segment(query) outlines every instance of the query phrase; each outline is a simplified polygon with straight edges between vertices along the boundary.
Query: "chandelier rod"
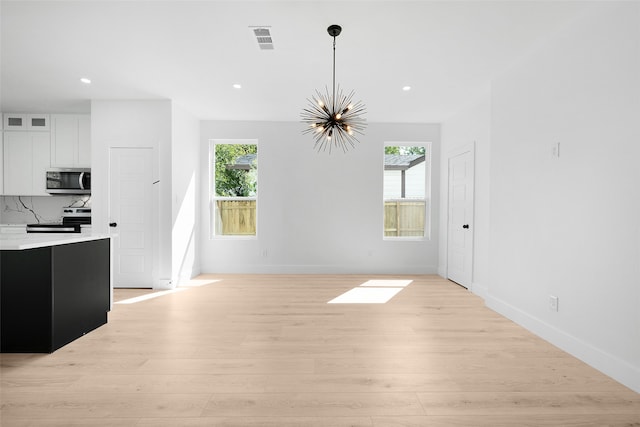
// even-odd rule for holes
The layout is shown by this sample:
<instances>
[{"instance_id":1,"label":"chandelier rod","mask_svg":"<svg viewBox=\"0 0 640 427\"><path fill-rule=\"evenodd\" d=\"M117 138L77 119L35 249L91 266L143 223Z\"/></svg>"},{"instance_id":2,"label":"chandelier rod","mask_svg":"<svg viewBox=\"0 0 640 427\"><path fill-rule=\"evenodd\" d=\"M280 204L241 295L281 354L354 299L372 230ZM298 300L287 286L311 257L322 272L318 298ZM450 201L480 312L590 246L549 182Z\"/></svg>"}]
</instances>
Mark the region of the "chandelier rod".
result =
<instances>
[{"instance_id":1,"label":"chandelier rod","mask_svg":"<svg viewBox=\"0 0 640 427\"><path fill-rule=\"evenodd\" d=\"M335 60L336 40L336 35L333 35L333 93L332 102L333 104L332 109L334 113L336 109L336 103L335 82Z\"/></svg>"}]
</instances>

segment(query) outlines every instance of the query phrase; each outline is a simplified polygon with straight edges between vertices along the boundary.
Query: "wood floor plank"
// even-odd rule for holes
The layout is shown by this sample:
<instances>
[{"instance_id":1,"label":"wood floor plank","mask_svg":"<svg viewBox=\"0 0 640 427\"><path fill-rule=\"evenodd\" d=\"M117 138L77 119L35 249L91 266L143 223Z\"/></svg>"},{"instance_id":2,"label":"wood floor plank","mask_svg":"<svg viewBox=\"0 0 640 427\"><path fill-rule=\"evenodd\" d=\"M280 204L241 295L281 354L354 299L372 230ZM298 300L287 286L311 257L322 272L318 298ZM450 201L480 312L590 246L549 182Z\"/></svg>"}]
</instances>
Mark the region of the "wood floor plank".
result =
<instances>
[{"instance_id":1,"label":"wood floor plank","mask_svg":"<svg viewBox=\"0 0 640 427\"><path fill-rule=\"evenodd\" d=\"M138 393L111 393L99 395L86 393L40 393L37 397L30 393L12 393L9 398L3 396L3 423L22 418L39 419L101 418L105 420L112 418L140 418L152 413L159 417L189 417L200 416L203 409L208 403L211 395L189 394L175 394L169 391L161 394L145 395Z\"/></svg>"},{"instance_id":2,"label":"wood floor plank","mask_svg":"<svg viewBox=\"0 0 640 427\"><path fill-rule=\"evenodd\" d=\"M137 370L141 373L152 373L159 374L166 373L189 374L256 374L273 373L286 375L295 374L314 373L314 363L313 359L272 359L256 358L248 359L226 358L214 358L212 359L149 359Z\"/></svg>"},{"instance_id":3,"label":"wood floor plank","mask_svg":"<svg viewBox=\"0 0 640 427\"><path fill-rule=\"evenodd\" d=\"M640 423L636 415L625 414L621 415L581 414L554 414L550 415L540 414L530 417L519 415L500 415L494 414L485 416L481 415L465 416L461 415L451 416L418 416L396 417L372 417L373 427L467 427L471 426L478 427L600 427L639 427Z\"/></svg>"},{"instance_id":4,"label":"wood floor plank","mask_svg":"<svg viewBox=\"0 0 640 427\"><path fill-rule=\"evenodd\" d=\"M251 394L214 394L203 411L202 416L236 416L327 417L356 416L367 416L384 414L407 415L417 415L425 413L415 393L347 393L336 392L332 393L273 393Z\"/></svg>"},{"instance_id":5,"label":"wood floor plank","mask_svg":"<svg viewBox=\"0 0 640 427\"><path fill-rule=\"evenodd\" d=\"M225 417L204 417L195 419L178 419L174 420L160 419L143 419L136 425L142 427L248 427L353 427L371 427L372 423L371 419L367 417Z\"/></svg>"},{"instance_id":6,"label":"wood floor plank","mask_svg":"<svg viewBox=\"0 0 640 427\"><path fill-rule=\"evenodd\" d=\"M626 393L606 392L577 392L573 393L549 392L460 392L453 393L442 392L418 393L419 398L427 413L433 415L501 415L516 414L520 416L547 414L620 414L640 416L640 400L631 396L625 397Z\"/></svg>"},{"instance_id":7,"label":"wood floor plank","mask_svg":"<svg viewBox=\"0 0 640 427\"><path fill-rule=\"evenodd\" d=\"M140 420L137 418L117 418L117 417L105 419L106 418L77 418L74 417L70 418L45 419L37 418L18 419L12 418L7 426L14 427L135 427L139 425Z\"/></svg>"},{"instance_id":8,"label":"wood floor plank","mask_svg":"<svg viewBox=\"0 0 640 427\"><path fill-rule=\"evenodd\" d=\"M176 393L192 393L205 394L228 393L332 393L338 391L349 393L370 393L448 391L463 390L445 374L421 375L410 374L398 375L377 374L373 375L305 375L283 374L262 375L248 374L206 374L147 374L145 375L91 375L72 382L67 387L67 391L84 391L90 393L162 393L169 389ZM21 391L31 391L37 385L23 385Z\"/></svg>"},{"instance_id":9,"label":"wood floor plank","mask_svg":"<svg viewBox=\"0 0 640 427\"><path fill-rule=\"evenodd\" d=\"M279 426L558 426L640 426L640 396L485 307L482 299L438 276L300 275L203 275L195 282L199 285L168 294L147 290L114 290L115 301L145 295L154 298L131 304L114 304L107 324L51 354L0 354L0 422L1 426ZM372 279L405 279L413 281L386 304L326 304L329 300Z\"/></svg>"}]
</instances>

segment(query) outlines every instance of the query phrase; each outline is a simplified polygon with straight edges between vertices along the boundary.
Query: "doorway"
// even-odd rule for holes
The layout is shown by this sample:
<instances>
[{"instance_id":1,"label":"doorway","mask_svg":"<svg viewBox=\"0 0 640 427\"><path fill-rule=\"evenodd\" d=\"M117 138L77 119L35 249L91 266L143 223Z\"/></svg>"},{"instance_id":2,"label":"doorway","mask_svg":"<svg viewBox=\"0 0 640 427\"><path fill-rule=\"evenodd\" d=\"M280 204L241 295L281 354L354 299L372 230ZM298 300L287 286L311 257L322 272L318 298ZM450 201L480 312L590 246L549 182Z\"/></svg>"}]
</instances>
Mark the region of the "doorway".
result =
<instances>
[{"instance_id":1,"label":"doorway","mask_svg":"<svg viewBox=\"0 0 640 427\"><path fill-rule=\"evenodd\" d=\"M474 198L474 170L475 148L474 144L469 144L450 153L448 157L448 218L447 241L447 278L468 289L471 287L473 278L473 244L474 224L473 220Z\"/></svg>"},{"instance_id":2,"label":"doorway","mask_svg":"<svg viewBox=\"0 0 640 427\"><path fill-rule=\"evenodd\" d=\"M113 283L115 288L153 288L153 261L152 172L153 148L127 148L111 147L110 151L109 202L109 231L113 236Z\"/></svg>"}]
</instances>

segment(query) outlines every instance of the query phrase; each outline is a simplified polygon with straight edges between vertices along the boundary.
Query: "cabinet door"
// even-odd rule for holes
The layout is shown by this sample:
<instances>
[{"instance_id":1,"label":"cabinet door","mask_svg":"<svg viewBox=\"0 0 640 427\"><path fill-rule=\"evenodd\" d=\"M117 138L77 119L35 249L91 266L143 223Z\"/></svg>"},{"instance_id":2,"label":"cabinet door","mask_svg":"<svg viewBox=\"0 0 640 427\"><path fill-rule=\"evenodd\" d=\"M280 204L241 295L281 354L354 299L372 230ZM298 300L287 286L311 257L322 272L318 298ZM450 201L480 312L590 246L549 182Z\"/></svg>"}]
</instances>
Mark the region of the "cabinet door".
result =
<instances>
[{"instance_id":1,"label":"cabinet door","mask_svg":"<svg viewBox=\"0 0 640 427\"><path fill-rule=\"evenodd\" d=\"M27 130L36 131L50 131L50 119L48 114L28 114L27 117Z\"/></svg>"},{"instance_id":2,"label":"cabinet door","mask_svg":"<svg viewBox=\"0 0 640 427\"><path fill-rule=\"evenodd\" d=\"M4 195L46 195L46 171L50 166L50 137L48 132L30 132L10 131L4 133L3 149L4 159Z\"/></svg>"},{"instance_id":3,"label":"cabinet door","mask_svg":"<svg viewBox=\"0 0 640 427\"><path fill-rule=\"evenodd\" d=\"M0 195L6 194L4 192L4 169L5 171L4 162L4 151L3 136L3 132L0 132L0 167L1 165L3 171L0 175Z\"/></svg>"},{"instance_id":4,"label":"cabinet door","mask_svg":"<svg viewBox=\"0 0 640 427\"><path fill-rule=\"evenodd\" d=\"M78 120L76 115L51 115L51 165L55 167L74 167L77 163L78 135Z\"/></svg>"},{"instance_id":5,"label":"cabinet door","mask_svg":"<svg viewBox=\"0 0 640 427\"><path fill-rule=\"evenodd\" d=\"M65 114L61 115L51 115L51 166L58 167L91 167L91 145L90 122L90 115L76 115Z\"/></svg>"},{"instance_id":6,"label":"cabinet door","mask_svg":"<svg viewBox=\"0 0 640 427\"><path fill-rule=\"evenodd\" d=\"M32 192L33 172L32 146L28 132L10 131L4 131L4 194L11 195L28 195Z\"/></svg>"},{"instance_id":7,"label":"cabinet door","mask_svg":"<svg viewBox=\"0 0 640 427\"><path fill-rule=\"evenodd\" d=\"M90 115L80 115L78 119L78 158L77 165L80 167L91 167L91 122Z\"/></svg>"},{"instance_id":8,"label":"cabinet door","mask_svg":"<svg viewBox=\"0 0 640 427\"><path fill-rule=\"evenodd\" d=\"M4 130L27 130L27 115L23 114L18 114L4 113Z\"/></svg>"},{"instance_id":9,"label":"cabinet door","mask_svg":"<svg viewBox=\"0 0 640 427\"><path fill-rule=\"evenodd\" d=\"M50 134L47 132L29 132L30 139L32 144L33 155L32 159L33 163L32 176L32 184L31 195L49 195L46 191L46 170L50 168Z\"/></svg>"}]
</instances>

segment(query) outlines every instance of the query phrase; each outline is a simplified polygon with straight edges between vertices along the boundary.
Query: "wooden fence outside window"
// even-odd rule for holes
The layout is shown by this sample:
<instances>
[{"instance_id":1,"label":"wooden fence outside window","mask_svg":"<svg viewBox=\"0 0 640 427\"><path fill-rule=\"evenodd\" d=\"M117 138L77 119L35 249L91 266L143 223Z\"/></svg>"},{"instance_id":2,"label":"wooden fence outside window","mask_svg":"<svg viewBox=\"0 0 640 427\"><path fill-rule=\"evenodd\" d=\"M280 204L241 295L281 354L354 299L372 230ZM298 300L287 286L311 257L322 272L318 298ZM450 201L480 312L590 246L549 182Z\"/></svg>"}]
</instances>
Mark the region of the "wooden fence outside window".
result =
<instances>
[{"instance_id":1,"label":"wooden fence outside window","mask_svg":"<svg viewBox=\"0 0 640 427\"><path fill-rule=\"evenodd\" d=\"M256 235L256 199L244 199L238 200L239 199L228 200L216 200L216 212L215 235L233 235L252 236Z\"/></svg>"},{"instance_id":2,"label":"wooden fence outside window","mask_svg":"<svg viewBox=\"0 0 640 427\"><path fill-rule=\"evenodd\" d=\"M385 200L384 207L384 237L423 237L425 234L425 224L426 200L417 200L397 199L395 200Z\"/></svg>"},{"instance_id":3,"label":"wooden fence outside window","mask_svg":"<svg viewBox=\"0 0 640 427\"><path fill-rule=\"evenodd\" d=\"M424 237L425 223L426 201L422 200L385 200L384 205L384 237ZM216 204L216 222L215 227L216 235L236 235L247 236L256 235L256 200L244 199L223 200L217 199Z\"/></svg>"}]
</instances>

